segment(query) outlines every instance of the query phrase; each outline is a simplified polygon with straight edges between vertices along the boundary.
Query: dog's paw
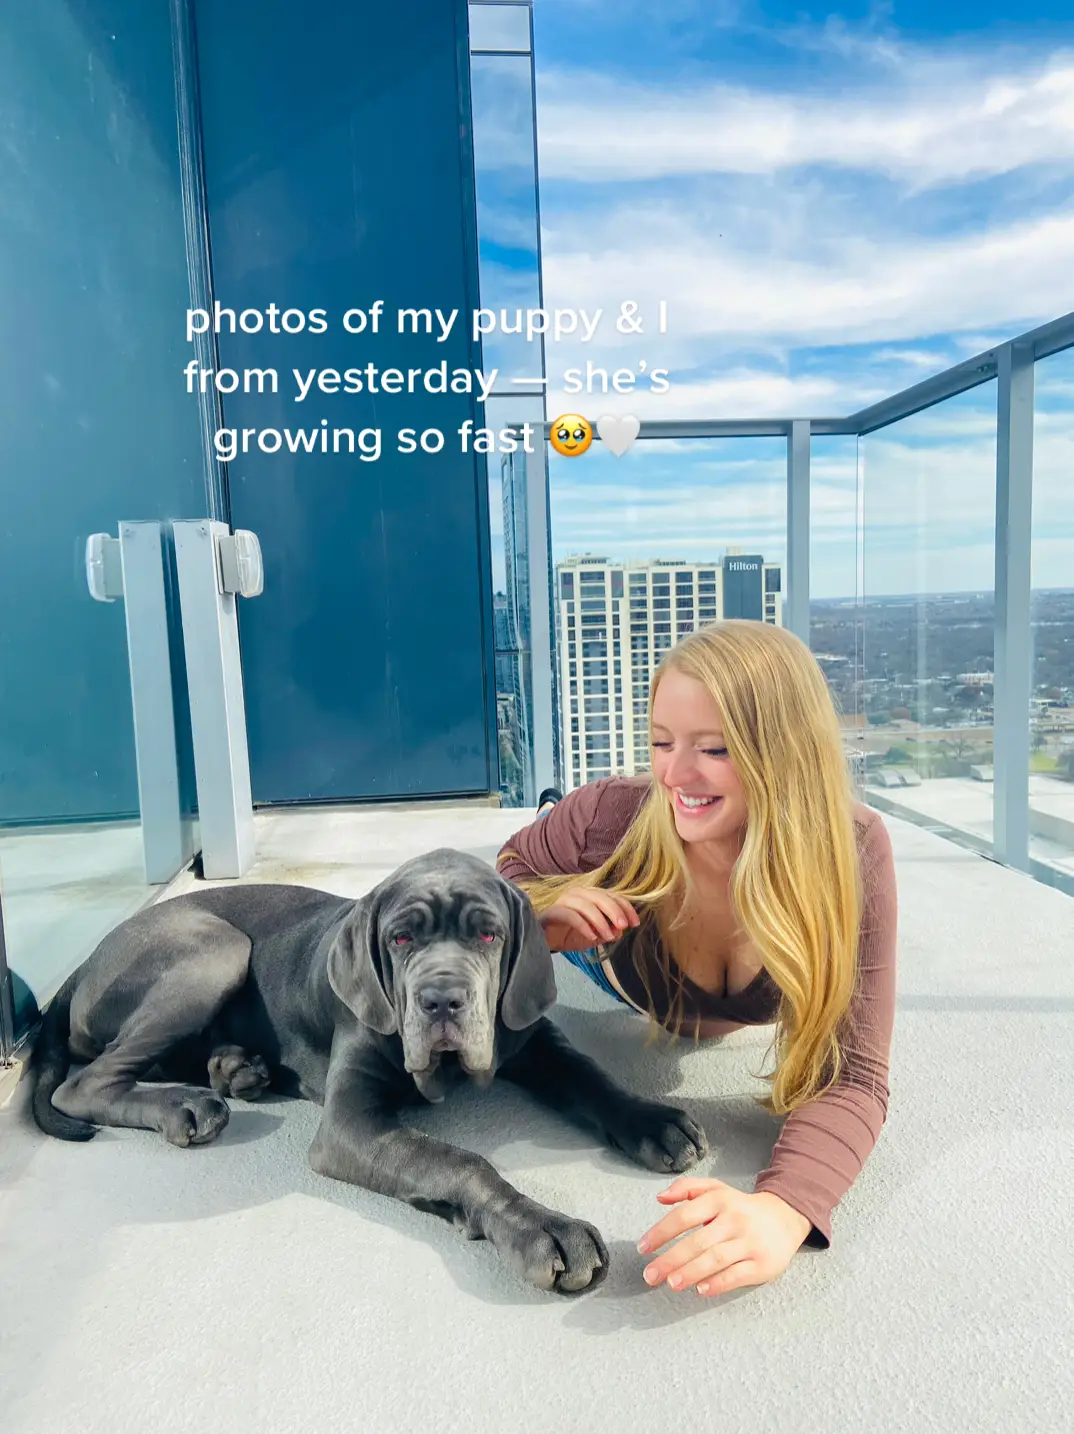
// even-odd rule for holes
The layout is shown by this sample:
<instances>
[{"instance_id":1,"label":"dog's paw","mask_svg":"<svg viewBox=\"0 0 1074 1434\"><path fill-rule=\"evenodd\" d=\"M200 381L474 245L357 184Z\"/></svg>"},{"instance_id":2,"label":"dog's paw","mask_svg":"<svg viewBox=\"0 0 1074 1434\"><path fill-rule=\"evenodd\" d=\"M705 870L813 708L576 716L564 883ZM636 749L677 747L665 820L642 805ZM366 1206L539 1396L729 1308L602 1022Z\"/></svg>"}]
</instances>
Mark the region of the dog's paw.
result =
<instances>
[{"instance_id":1,"label":"dog's paw","mask_svg":"<svg viewBox=\"0 0 1074 1434\"><path fill-rule=\"evenodd\" d=\"M182 1147L207 1143L215 1138L229 1122L230 1112L226 1101L218 1094L179 1087L169 1093L161 1103L161 1132L169 1142Z\"/></svg>"},{"instance_id":2,"label":"dog's paw","mask_svg":"<svg viewBox=\"0 0 1074 1434\"><path fill-rule=\"evenodd\" d=\"M208 1062L208 1073L212 1089L220 1095L250 1101L258 1099L268 1088L270 1081L270 1074L266 1063L260 1056L248 1054L243 1048L236 1046L223 1046L214 1051Z\"/></svg>"},{"instance_id":3,"label":"dog's paw","mask_svg":"<svg viewBox=\"0 0 1074 1434\"><path fill-rule=\"evenodd\" d=\"M606 1125L608 1143L635 1163L658 1173L681 1173L689 1169L707 1154L709 1147L705 1132L686 1112L678 1108L654 1102L631 1100L618 1111L613 1122Z\"/></svg>"},{"instance_id":4,"label":"dog's paw","mask_svg":"<svg viewBox=\"0 0 1074 1434\"><path fill-rule=\"evenodd\" d=\"M606 1277L610 1262L608 1252L600 1234L594 1227L523 1199L517 1204L498 1215L495 1228L485 1232L510 1266L525 1280L543 1291L570 1294L596 1288Z\"/></svg>"}]
</instances>

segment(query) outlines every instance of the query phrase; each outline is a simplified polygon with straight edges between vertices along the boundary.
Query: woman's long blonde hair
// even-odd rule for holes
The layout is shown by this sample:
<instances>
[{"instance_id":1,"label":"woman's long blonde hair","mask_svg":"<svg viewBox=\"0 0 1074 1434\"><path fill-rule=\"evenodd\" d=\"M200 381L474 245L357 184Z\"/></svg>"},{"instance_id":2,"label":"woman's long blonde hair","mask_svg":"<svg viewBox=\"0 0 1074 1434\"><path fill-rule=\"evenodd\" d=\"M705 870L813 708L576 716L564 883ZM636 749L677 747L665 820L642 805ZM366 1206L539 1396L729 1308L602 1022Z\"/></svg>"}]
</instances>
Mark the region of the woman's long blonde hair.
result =
<instances>
[{"instance_id":1,"label":"woman's long blonde hair","mask_svg":"<svg viewBox=\"0 0 1074 1434\"><path fill-rule=\"evenodd\" d=\"M781 994L770 1096L761 1104L779 1116L815 1098L838 1079L842 1062L840 1037L855 985L862 902L860 866L853 817L854 795L835 707L819 667L806 645L786 629L751 620L724 620L694 632L668 651L651 683L649 717L662 675L673 670L701 682L719 707L727 750L744 789L748 815L742 848L731 875L731 896L737 919ZM582 875L548 877L524 885L538 913L552 904L565 886L592 886L621 894L645 914L673 905L680 912L692 884L667 791L654 782L649 796L610 858L600 868ZM670 989L669 962L662 942L657 945Z\"/></svg>"}]
</instances>

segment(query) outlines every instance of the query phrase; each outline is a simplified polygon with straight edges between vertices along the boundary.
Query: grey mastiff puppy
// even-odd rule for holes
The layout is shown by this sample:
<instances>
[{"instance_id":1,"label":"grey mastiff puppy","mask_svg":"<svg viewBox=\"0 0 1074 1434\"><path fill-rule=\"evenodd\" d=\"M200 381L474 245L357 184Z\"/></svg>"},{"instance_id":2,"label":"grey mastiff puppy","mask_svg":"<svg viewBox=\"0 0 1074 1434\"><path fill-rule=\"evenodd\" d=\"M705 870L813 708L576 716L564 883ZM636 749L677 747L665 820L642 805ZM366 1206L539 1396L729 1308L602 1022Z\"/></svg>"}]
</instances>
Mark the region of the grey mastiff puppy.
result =
<instances>
[{"instance_id":1,"label":"grey mastiff puppy","mask_svg":"<svg viewBox=\"0 0 1074 1434\"><path fill-rule=\"evenodd\" d=\"M404 1128L399 1119L408 1104L441 1100L453 1083L470 1080L485 1086L498 1074L597 1133L606 1143L649 1170L678 1173L692 1166L708 1149L704 1133L683 1111L627 1094L570 1043L545 1014L557 998L550 952L528 899L483 861L455 851L439 850L409 862L357 902L298 886L246 884L183 895L145 909L113 930L59 991L46 1013L34 1056L32 1110L42 1131L67 1140L88 1140L101 1125L154 1129L182 1147L211 1141L229 1122L228 1095L250 1101L269 1089L322 1104L323 1114L308 1157L316 1172L401 1200L450 1220L470 1238L487 1238L522 1277L543 1289L570 1293L598 1285L607 1272L608 1254L599 1232L589 1224L543 1207L515 1190L485 1158Z\"/></svg>"}]
</instances>

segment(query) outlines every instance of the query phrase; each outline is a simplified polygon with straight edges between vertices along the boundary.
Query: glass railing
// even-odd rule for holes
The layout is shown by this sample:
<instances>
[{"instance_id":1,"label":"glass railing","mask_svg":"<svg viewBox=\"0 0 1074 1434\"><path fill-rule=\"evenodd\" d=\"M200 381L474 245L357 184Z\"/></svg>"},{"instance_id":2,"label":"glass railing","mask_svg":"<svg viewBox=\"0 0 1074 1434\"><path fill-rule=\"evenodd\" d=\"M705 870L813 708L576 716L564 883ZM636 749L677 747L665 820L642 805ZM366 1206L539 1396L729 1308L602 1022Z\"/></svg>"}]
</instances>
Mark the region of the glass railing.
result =
<instances>
[{"instance_id":1,"label":"glass railing","mask_svg":"<svg viewBox=\"0 0 1074 1434\"><path fill-rule=\"evenodd\" d=\"M551 665L549 622L533 623L534 603L540 616L549 610L549 575L546 562L531 570L530 551L547 556L546 460L540 436L544 419L543 383L545 368L543 335L514 320L514 313L540 310L542 303L538 202L535 96L529 5L476 3L469 6L471 107L473 123L481 308L496 321L482 319L482 368L495 383L484 407L486 425L497 435L495 450L488 454L496 715L501 801L509 807L534 804L539 786L538 771L550 774L557 762L554 699L549 681L534 683L534 659L546 675ZM514 451L506 451L500 433L516 433Z\"/></svg>"},{"instance_id":2,"label":"glass railing","mask_svg":"<svg viewBox=\"0 0 1074 1434\"><path fill-rule=\"evenodd\" d=\"M862 535L864 587L861 697L864 780L867 793L888 809L950 829L991 850L993 838L993 718L996 443L996 385L993 381L869 434L861 440L864 504Z\"/></svg>"},{"instance_id":3,"label":"glass railing","mask_svg":"<svg viewBox=\"0 0 1074 1434\"><path fill-rule=\"evenodd\" d=\"M1068 350L1037 362L1035 375L1034 480L1032 520L1031 597L1032 689L1030 703L1029 780L1029 851L1032 858L1074 878L1074 574L1074 351Z\"/></svg>"},{"instance_id":4,"label":"glass railing","mask_svg":"<svg viewBox=\"0 0 1074 1434\"><path fill-rule=\"evenodd\" d=\"M810 647L826 678L842 722L848 757L860 789L865 772L866 721L863 709L864 603L862 522L863 498L860 440L852 436L816 436L811 440L809 577L811 595L809 629Z\"/></svg>"},{"instance_id":5,"label":"glass railing","mask_svg":"<svg viewBox=\"0 0 1074 1434\"><path fill-rule=\"evenodd\" d=\"M692 628L734 612L783 623L807 635L841 714L848 756L863 797L875 806L1074 891L1074 588L1074 509L1068 477L1074 462L1074 316L1066 316L849 417L808 420L808 619L799 618L788 520L795 486L791 419L642 420L639 438L622 458L595 439L584 455L565 458L548 446L556 710L560 781L568 788L604 775L642 771L648 763L646 705L649 677L661 653ZM754 603L743 608L735 565L753 569ZM1033 425L1023 382L1001 374L1035 369ZM1028 723L1010 705L1026 683L1032 646ZM1032 503L1032 545L1026 513Z\"/></svg>"}]
</instances>

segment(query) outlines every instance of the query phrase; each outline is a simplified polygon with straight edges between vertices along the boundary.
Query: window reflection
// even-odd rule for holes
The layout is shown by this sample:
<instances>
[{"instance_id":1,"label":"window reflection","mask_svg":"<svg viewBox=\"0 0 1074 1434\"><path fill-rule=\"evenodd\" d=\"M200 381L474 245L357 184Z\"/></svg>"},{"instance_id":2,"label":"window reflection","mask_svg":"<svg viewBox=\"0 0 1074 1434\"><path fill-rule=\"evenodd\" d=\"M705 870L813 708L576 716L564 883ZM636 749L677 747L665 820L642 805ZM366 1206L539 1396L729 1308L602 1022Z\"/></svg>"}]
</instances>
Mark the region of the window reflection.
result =
<instances>
[{"instance_id":1,"label":"window reflection","mask_svg":"<svg viewBox=\"0 0 1074 1434\"><path fill-rule=\"evenodd\" d=\"M472 52L485 51L505 51L528 52L530 48L530 6L526 4L485 4L473 3L468 6L469 14L470 46Z\"/></svg>"}]
</instances>

